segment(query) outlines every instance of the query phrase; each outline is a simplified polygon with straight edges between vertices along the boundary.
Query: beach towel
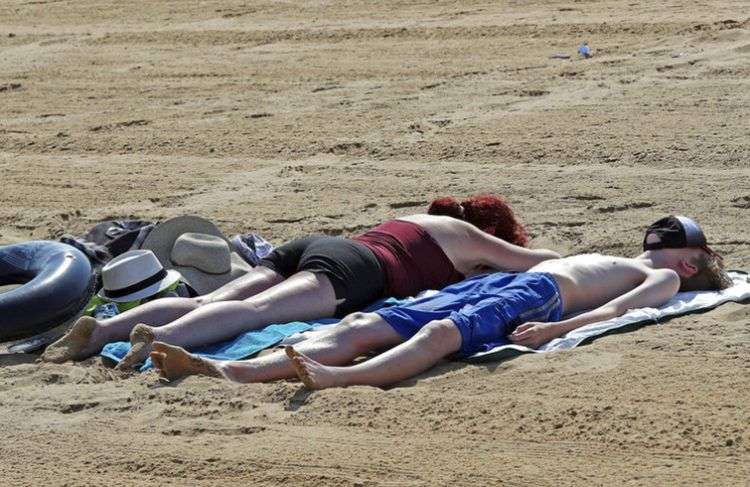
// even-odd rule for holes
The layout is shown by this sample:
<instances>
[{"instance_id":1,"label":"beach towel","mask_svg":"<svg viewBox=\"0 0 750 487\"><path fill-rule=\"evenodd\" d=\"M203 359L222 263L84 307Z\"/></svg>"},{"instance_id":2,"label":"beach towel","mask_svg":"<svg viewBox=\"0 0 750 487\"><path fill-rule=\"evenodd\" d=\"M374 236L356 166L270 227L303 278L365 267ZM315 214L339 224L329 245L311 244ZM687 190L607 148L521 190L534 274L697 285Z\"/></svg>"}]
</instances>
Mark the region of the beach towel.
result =
<instances>
[{"instance_id":1,"label":"beach towel","mask_svg":"<svg viewBox=\"0 0 750 487\"><path fill-rule=\"evenodd\" d=\"M306 331L337 323L339 319L327 318L309 322L292 322L284 324L273 324L262 329L246 332L230 340L196 348L190 351L206 358L220 360L239 360L248 358L263 350L277 345L287 337ZM118 362L127 354L131 346L130 342L113 342L104 346L100 354L105 357ZM372 311L387 306L392 306L402 302L392 298L377 301L363 311ZM152 367L150 357L138 370L145 371Z\"/></svg>"},{"instance_id":2,"label":"beach towel","mask_svg":"<svg viewBox=\"0 0 750 487\"><path fill-rule=\"evenodd\" d=\"M747 273L736 271L729 271L735 285L727 289L720 291L681 292L661 307L634 309L619 317L609 320L590 324L574 330L535 349L509 343L485 352L478 353L464 359L470 362L482 362L503 360L524 353L538 353L570 349L592 340L596 337L619 330L623 331L649 324L659 323L669 318L697 312L707 311L727 302L742 302L750 299L750 284ZM324 319L311 322L295 322L271 325L261 330L247 332L231 340L194 349L194 353L209 358L221 360L240 360L250 357L262 350L281 344L293 344L305 339L306 332L322 329L337 323L337 319ZM105 346L100 354L117 362L130 350L130 342L115 342ZM413 298L398 300L391 298L374 304L363 311L372 311L387 306L392 306L407 302ZM140 370L144 371L151 368L151 362L149 358ZM427 291L418 295L421 297L437 291Z\"/></svg>"},{"instance_id":3,"label":"beach towel","mask_svg":"<svg viewBox=\"0 0 750 487\"><path fill-rule=\"evenodd\" d=\"M480 352L465 359L470 362L479 362L496 361L516 356L523 353L542 353L551 351L571 349L581 344L589 342L599 336L617 331L628 331L649 324L659 323L667 319L692 313L707 311L727 302L741 302L750 300L750 284L747 273L739 271L729 271L734 284L730 288L720 291L681 292L659 308L645 308L633 309L616 318L583 326L549 342L535 349L513 344L502 345L485 352Z\"/></svg>"},{"instance_id":4,"label":"beach towel","mask_svg":"<svg viewBox=\"0 0 750 487\"><path fill-rule=\"evenodd\" d=\"M728 271L734 285L721 291L681 292L659 308L647 308L633 309L618 317L605 321L590 324L574 330L535 349L510 343L498 346L488 351L478 353L462 359L469 362L482 362L497 361L513 357L525 353L540 353L558 350L566 350L591 341L598 336L619 331L630 331L644 325L659 323L671 318L688 314L707 311L727 302L737 302L750 301L750 278L746 272L738 271ZM282 341L281 345L292 345L300 341L307 332L289 336ZM426 291L417 297L422 297L429 293L434 293L438 291ZM311 330L320 329L325 325L314 325Z\"/></svg>"}]
</instances>

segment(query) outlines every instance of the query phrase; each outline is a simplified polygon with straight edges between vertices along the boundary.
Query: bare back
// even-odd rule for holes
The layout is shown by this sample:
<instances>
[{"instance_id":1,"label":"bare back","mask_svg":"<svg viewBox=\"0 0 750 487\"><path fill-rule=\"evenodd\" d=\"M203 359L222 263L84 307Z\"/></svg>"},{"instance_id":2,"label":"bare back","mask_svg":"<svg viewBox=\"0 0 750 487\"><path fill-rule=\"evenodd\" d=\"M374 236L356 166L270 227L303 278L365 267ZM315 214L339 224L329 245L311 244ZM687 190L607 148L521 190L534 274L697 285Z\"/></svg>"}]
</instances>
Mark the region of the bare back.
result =
<instances>
[{"instance_id":1,"label":"bare back","mask_svg":"<svg viewBox=\"0 0 750 487\"><path fill-rule=\"evenodd\" d=\"M493 269L504 271L524 271L546 259L560 257L555 253L545 249L534 250L516 246L485 233L468 223L451 217L421 214L397 218L419 225L426 231L442 249L457 271L466 276Z\"/></svg>"},{"instance_id":2,"label":"bare back","mask_svg":"<svg viewBox=\"0 0 750 487\"><path fill-rule=\"evenodd\" d=\"M551 274L559 285L564 308L564 314L576 313L585 310L596 308L635 289L645 281L648 276L658 272L673 272L663 270L655 270L636 259L608 256L597 254L583 254L560 259L544 261L531 268L528 272L543 272Z\"/></svg>"}]
</instances>

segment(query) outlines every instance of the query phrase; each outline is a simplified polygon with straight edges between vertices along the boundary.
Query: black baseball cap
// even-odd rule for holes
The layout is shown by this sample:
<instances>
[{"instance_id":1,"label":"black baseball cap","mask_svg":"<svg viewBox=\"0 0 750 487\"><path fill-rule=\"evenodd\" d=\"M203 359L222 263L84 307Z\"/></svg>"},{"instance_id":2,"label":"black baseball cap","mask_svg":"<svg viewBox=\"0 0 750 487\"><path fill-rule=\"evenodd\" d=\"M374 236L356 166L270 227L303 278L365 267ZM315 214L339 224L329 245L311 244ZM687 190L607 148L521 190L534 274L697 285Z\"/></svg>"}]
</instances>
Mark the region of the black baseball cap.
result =
<instances>
[{"instance_id":1,"label":"black baseball cap","mask_svg":"<svg viewBox=\"0 0 750 487\"><path fill-rule=\"evenodd\" d=\"M693 219L683 216L676 216L672 215L661 219L649 226L644 237L643 246L643 250L655 250L667 248L683 248L694 247L701 248L709 254L722 258L708 247L705 235L700 227Z\"/></svg>"}]
</instances>

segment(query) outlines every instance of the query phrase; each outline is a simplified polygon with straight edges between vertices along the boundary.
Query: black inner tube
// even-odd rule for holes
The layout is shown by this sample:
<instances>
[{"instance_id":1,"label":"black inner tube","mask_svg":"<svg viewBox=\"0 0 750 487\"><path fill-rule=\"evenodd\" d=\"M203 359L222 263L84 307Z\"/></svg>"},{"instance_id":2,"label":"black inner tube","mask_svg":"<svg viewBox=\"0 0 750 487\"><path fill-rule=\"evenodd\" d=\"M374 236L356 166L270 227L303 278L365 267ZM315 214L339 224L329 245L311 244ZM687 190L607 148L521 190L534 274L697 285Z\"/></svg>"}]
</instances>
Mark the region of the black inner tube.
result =
<instances>
[{"instance_id":1,"label":"black inner tube","mask_svg":"<svg viewBox=\"0 0 750 487\"><path fill-rule=\"evenodd\" d=\"M71 246L53 241L33 241L0 247L0 285L21 284L21 286L0 294L0 341L34 335L59 325L74 316L85 306L94 290L95 282L89 260L83 253Z\"/></svg>"}]
</instances>

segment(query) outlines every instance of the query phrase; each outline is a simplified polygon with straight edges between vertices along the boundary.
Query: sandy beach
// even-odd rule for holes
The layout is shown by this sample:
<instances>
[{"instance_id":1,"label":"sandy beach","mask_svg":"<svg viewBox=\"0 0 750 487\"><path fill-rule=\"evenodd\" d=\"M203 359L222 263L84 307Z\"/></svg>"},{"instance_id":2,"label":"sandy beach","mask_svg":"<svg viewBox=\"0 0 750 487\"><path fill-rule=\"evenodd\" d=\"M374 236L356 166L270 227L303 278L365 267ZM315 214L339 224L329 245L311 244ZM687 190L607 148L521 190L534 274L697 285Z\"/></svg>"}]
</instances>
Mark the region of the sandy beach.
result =
<instances>
[{"instance_id":1,"label":"sandy beach","mask_svg":"<svg viewBox=\"0 0 750 487\"><path fill-rule=\"evenodd\" d=\"M4 0L0 10L0 244L82 233L108 218L164 219L188 213L210 218L227 234L255 231L276 244L311 233L351 236L391 217L421 212L433 197L491 192L505 195L531 234L533 247L550 247L564 254L592 252L637 256L645 227L665 214L682 213L697 219L730 268L750 270L750 110L750 10L746 1L423 1L328 2ZM0 354L0 485L151 485L370 486L497 485L750 486L750 306L735 303L627 333L606 336L573 351L534 355L484 365L450 362L387 390L365 386L310 392L295 381L241 386L201 376L162 385L155 374L120 374L100 358L60 365L38 363L38 355ZM585 40L594 56L584 60L575 51Z\"/></svg>"}]
</instances>

